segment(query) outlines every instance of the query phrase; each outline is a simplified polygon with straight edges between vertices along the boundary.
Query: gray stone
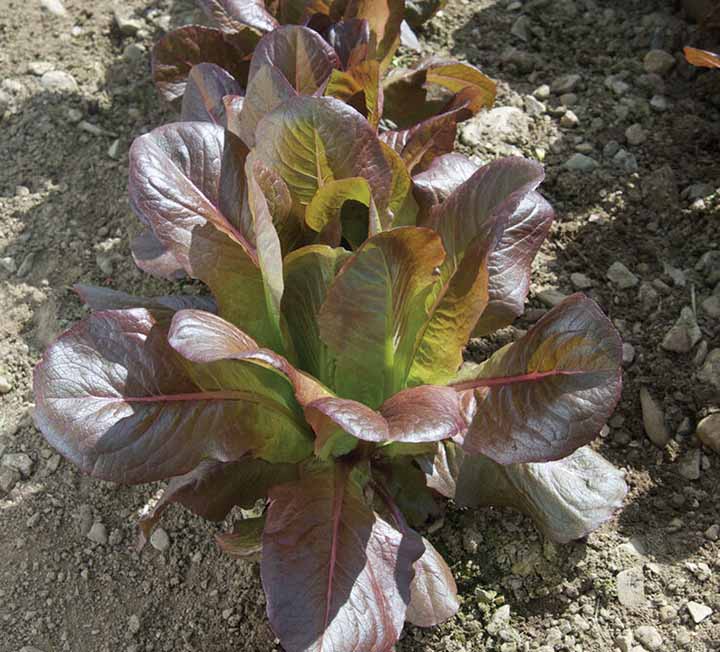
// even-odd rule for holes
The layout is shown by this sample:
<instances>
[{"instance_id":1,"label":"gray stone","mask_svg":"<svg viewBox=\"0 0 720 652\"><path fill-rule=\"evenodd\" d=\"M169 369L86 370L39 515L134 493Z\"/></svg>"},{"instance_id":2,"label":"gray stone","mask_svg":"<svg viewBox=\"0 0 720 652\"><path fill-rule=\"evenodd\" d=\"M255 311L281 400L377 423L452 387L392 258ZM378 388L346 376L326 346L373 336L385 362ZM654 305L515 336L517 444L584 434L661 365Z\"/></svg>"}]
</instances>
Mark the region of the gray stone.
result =
<instances>
[{"instance_id":1,"label":"gray stone","mask_svg":"<svg viewBox=\"0 0 720 652\"><path fill-rule=\"evenodd\" d=\"M577 104L578 98L576 94L572 93L567 93L560 96L560 100L561 104L567 107Z\"/></svg>"},{"instance_id":2,"label":"gray stone","mask_svg":"<svg viewBox=\"0 0 720 652\"><path fill-rule=\"evenodd\" d=\"M698 183L688 186L682 193L683 197L692 202L699 199L703 199L711 195L715 192L714 186L706 183Z\"/></svg>"},{"instance_id":3,"label":"gray stone","mask_svg":"<svg viewBox=\"0 0 720 652\"><path fill-rule=\"evenodd\" d=\"M17 272L17 277L23 278L29 275L34 265L35 260L35 256L34 252L29 252L23 259Z\"/></svg>"},{"instance_id":4,"label":"gray stone","mask_svg":"<svg viewBox=\"0 0 720 652\"><path fill-rule=\"evenodd\" d=\"M140 20L134 19L128 10L124 9L116 8L113 13L114 22L120 32L124 36L133 36L137 34L143 26L143 24Z\"/></svg>"},{"instance_id":5,"label":"gray stone","mask_svg":"<svg viewBox=\"0 0 720 652\"><path fill-rule=\"evenodd\" d=\"M622 634L616 637L614 642L616 647L618 648L620 652L631 652L633 646L634 640L633 635L631 631L627 631Z\"/></svg>"},{"instance_id":6,"label":"gray stone","mask_svg":"<svg viewBox=\"0 0 720 652\"><path fill-rule=\"evenodd\" d=\"M666 425L664 412L652 396L647 388L643 386L640 390L640 397L644 429L647 436L655 445L661 448L667 445L671 437Z\"/></svg>"},{"instance_id":7,"label":"gray stone","mask_svg":"<svg viewBox=\"0 0 720 652\"><path fill-rule=\"evenodd\" d=\"M711 541L718 541L720 538L720 525L714 524L706 529L704 533L705 538Z\"/></svg>"},{"instance_id":8,"label":"gray stone","mask_svg":"<svg viewBox=\"0 0 720 652\"><path fill-rule=\"evenodd\" d=\"M8 377L4 375L0 375L0 394L7 394L13 389L13 385L11 381Z\"/></svg>"},{"instance_id":9,"label":"gray stone","mask_svg":"<svg viewBox=\"0 0 720 652\"><path fill-rule=\"evenodd\" d=\"M683 456L680 459L678 463L678 473L683 477L688 480L694 481L699 479L701 474L700 470L701 458L701 451L698 449L694 449L689 451Z\"/></svg>"},{"instance_id":10,"label":"gray stone","mask_svg":"<svg viewBox=\"0 0 720 652\"><path fill-rule=\"evenodd\" d=\"M645 142L647 135L645 131L641 125L636 123L627 128L625 132L625 136L629 144L635 146L639 145Z\"/></svg>"},{"instance_id":11,"label":"gray stone","mask_svg":"<svg viewBox=\"0 0 720 652\"><path fill-rule=\"evenodd\" d=\"M545 83L537 88L533 92L533 96L540 100L545 100L549 98L551 93L550 86Z\"/></svg>"},{"instance_id":12,"label":"gray stone","mask_svg":"<svg viewBox=\"0 0 720 652\"><path fill-rule=\"evenodd\" d=\"M720 454L720 411L705 417L698 423L696 430L696 435L703 445L719 454Z\"/></svg>"},{"instance_id":13,"label":"gray stone","mask_svg":"<svg viewBox=\"0 0 720 652\"><path fill-rule=\"evenodd\" d=\"M670 107L670 102L664 95L654 94L650 101L650 105L653 110L659 113L666 112Z\"/></svg>"},{"instance_id":14,"label":"gray stone","mask_svg":"<svg viewBox=\"0 0 720 652\"><path fill-rule=\"evenodd\" d=\"M606 275L608 279L621 289L627 289L636 286L639 282L639 278L634 274L622 263L616 260L609 268Z\"/></svg>"},{"instance_id":15,"label":"gray stone","mask_svg":"<svg viewBox=\"0 0 720 652\"><path fill-rule=\"evenodd\" d=\"M701 305L704 312L709 316L716 319L720 318L720 296L716 295L712 295L704 300Z\"/></svg>"},{"instance_id":16,"label":"gray stone","mask_svg":"<svg viewBox=\"0 0 720 652\"><path fill-rule=\"evenodd\" d=\"M156 528L152 533L150 540L151 545L157 550L162 552L168 549L170 545L170 540L168 535L163 528Z\"/></svg>"},{"instance_id":17,"label":"gray stone","mask_svg":"<svg viewBox=\"0 0 720 652\"><path fill-rule=\"evenodd\" d=\"M611 158L615 156L620 149L620 145L615 141L609 141L603 148L603 156L607 158Z\"/></svg>"},{"instance_id":18,"label":"gray stone","mask_svg":"<svg viewBox=\"0 0 720 652\"><path fill-rule=\"evenodd\" d=\"M504 605L496 610L486 628L488 633L493 636L497 636L501 630L505 629L509 625L511 613L510 612L510 605Z\"/></svg>"},{"instance_id":19,"label":"gray stone","mask_svg":"<svg viewBox=\"0 0 720 652\"><path fill-rule=\"evenodd\" d=\"M531 19L527 15L522 15L515 21L511 28L511 34L512 34L526 43L530 40L530 35Z\"/></svg>"},{"instance_id":20,"label":"gray stone","mask_svg":"<svg viewBox=\"0 0 720 652\"><path fill-rule=\"evenodd\" d=\"M623 365L631 365L635 358L635 350L632 344L624 342L622 346L622 359Z\"/></svg>"},{"instance_id":21,"label":"gray stone","mask_svg":"<svg viewBox=\"0 0 720 652\"><path fill-rule=\"evenodd\" d=\"M675 58L669 53L659 49L655 49L649 51L645 56L643 62L643 67L647 73L651 74L666 75L675 65Z\"/></svg>"},{"instance_id":22,"label":"gray stone","mask_svg":"<svg viewBox=\"0 0 720 652\"><path fill-rule=\"evenodd\" d=\"M0 469L0 494L4 495L10 493L10 492L21 478L20 474L16 469L3 466Z\"/></svg>"},{"instance_id":23,"label":"gray stone","mask_svg":"<svg viewBox=\"0 0 720 652\"><path fill-rule=\"evenodd\" d=\"M15 272L17 268L15 261L12 257L8 256L6 257L0 258L0 265L6 272L11 274Z\"/></svg>"},{"instance_id":24,"label":"gray stone","mask_svg":"<svg viewBox=\"0 0 720 652\"><path fill-rule=\"evenodd\" d=\"M537 295L538 300L547 307L551 308L556 306L566 299L568 297L557 289L547 289L539 292Z\"/></svg>"},{"instance_id":25,"label":"gray stone","mask_svg":"<svg viewBox=\"0 0 720 652\"><path fill-rule=\"evenodd\" d=\"M575 272L570 275L571 282L575 288L582 290L588 289L593 286L593 281L586 275L581 273Z\"/></svg>"},{"instance_id":26,"label":"gray stone","mask_svg":"<svg viewBox=\"0 0 720 652\"><path fill-rule=\"evenodd\" d=\"M28 63L28 72L33 75L37 76L41 76L46 73L53 70L54 66L51 62L43 61L37 61Z\"/></svg>"},{"instance_id":27,"label":"gray stone","mask_svg":"<svg viewBox=\"0 0 720 652\"><path fill-rule=\"evenodd\" d=\"M579 153L575 153L564 164L565 168L572 171L585 172L590 172L594 170L598 167L598 163L592 158L586 155Z\"/></svg>"},{"instance_id":28,"label":"gray stone","mask_svg":"<svg viewBox=\"0 0 720 652\"><path fill-rule=\"evenodd\" d=\"M135 635L140 631L141 625L139 617L134 614L130 616L128 623L128 629L131 634Z\"/></svg>"},{"instance_id":29,"label":"gray stone","mask_svg":"<svg viewBox=\"0 0 720 652\"><path fill-rule=\"evenodd\" d=\"M45 652L33 646L23 646L20 650L19 652Z\"/></svg>"},{"instance_id":30,"label":"gray stone","mask_svg":"<svg viewBox=\"0 0 720 652\"><path fill-rule=\"evenodd\" d=\"M56 70L52 70L42 75L40 82L41 86L48 91L62 93L72 93L78 91L78 86L76 81L72 75L64 71Z\"/></svg>"},{"instance_id":31,"label":"gray stone","mask_svg":"<svg viewBox=\"0 0 720 652\"><path fill-rule=\"evenodd\" d=\"M567 128L573 128L578 126L579 120L576 114L573 111L567 110L561 118L560 121L561 126Z\"/></svg>"},{"instance_id":32,"label":"gray stone","mask_svg":"<svg viewBox=\"0 0 720 652\"><path fill-rule=\"evenodd\" d=\"M567 74L553 80L550 86L551 92L560 95L574 91L581 81L581 75L577 74Z\"/></svg>"},{"instance_id":33,"label":"gray stone","mask_svg":"<svg viewBox=\"0 0 720 652\"><path fill-rule=\"evenodd\" d=\"M663 339L661 345L664 350L679 353L687 353L702 339L702 334L696 320L694 313L690 307L684 307L679 318L667 333Z\"/></svg>"},{"instance_id":34,"label":"gray stone","mask_svg":"<svg viewBox=\"0 0 720 652\"><path fill-rule=\"evenodd\" d=\"M65 16L67 12L61 0L40 0L40 4L42 8L49 13L56 16Z\"/></svg>"},{"instance_id":35,"label":"gray stone","mask_svg":"<svg viewBox=\"0 0 720 652\"><path fill-rule=\"evenodd\" d=\"M115 139L111 144L107 152L109 157L115 160L119 160L121 158L120 149L120 139Z\"/></svg>"},{"instance_id":36,"label":"gray stone","mask_svg":"<svg viewBox=\"0 0 720 652\"><path fill-rule=\"evenodd\" d=\"M713 614L713 610L705 604L689 601L687 605L687 609L696 625L702 622L707 618Z\"/></svg>"},{"instance_id":37,"label":"gray stone","mask_svg":"<svg viewBox=\"0 0 720 652\"><path fill-rule=\"evenodd\" d=\"M638 567L635 567L622 571L616 576L616 587L618 599L622 606L629 608L635 608L644 606L646 602L644 587L644 577L642 568Z\"/></svg>"},{"instance_id":38,"label":"gray stone","mask_svg":"<svg viewBox=\"0 0 720 652\"><path fill-rule=\"evenodd\" d=\"M18 471L25 478L29 477L32 473L33 465L33 460L26 453L6 453L1 460L1 465Z\"/></svg>"},{"instance_id":39,"label":"gray stone","mask_svg":"<svg viewBox=\"0 0 720 652\"><path fill-rule=\"evenodd\" d=\"M524 97L524 105L525 111L529 116L534 117L540 116L546 112L546 108L544 104L533 96L529 95Z\"/></svg>"},{"instance_id":40,"label":"gray stone","mask_svg":"<svg viewBox=\"0 0 720 652\"><path fill-rule=\"evenodd\" d=\"M107 534L106 528L104 524L98 521L95 521L86 535L89 540L102 545L106 544L108 539Z\"/></svg>"},{"instance_id":41,"label":"gray stone","mask_svg":"<svg viewBox=\"0 0 720 652\"><path fill-rule=\"evenodd\" d=\"M643 625L636 628L634 632L635 637L640 644L647 650L652 651L659 649L663 643L662 637L656 628L652 626Z\"/></svg>"},{"instance_id":42,"label":"gray stone","mask_svg":"<svg viewBox=\"0 0 720 652\"><path fill-rule=\"evenodd\" d=\"M488 137L515 137L529 128L529 118L523 111L516 107L499 107L486 112L482 112L472 119L464 123L461 132L461 138L465 144L472 146L486 144Z\"/></svg>"},{"instance_id":43,"label":"gray stone","mask_svg":"<svg viewBox=\"0 0 720 652\"><path fill-rule=\"evenodd\" d=\"M633 154L624 149L620 149L613 157L613 161L619 169L628 173L637 172L639 168L637 160Z\"/></svg>"}]
</instances>

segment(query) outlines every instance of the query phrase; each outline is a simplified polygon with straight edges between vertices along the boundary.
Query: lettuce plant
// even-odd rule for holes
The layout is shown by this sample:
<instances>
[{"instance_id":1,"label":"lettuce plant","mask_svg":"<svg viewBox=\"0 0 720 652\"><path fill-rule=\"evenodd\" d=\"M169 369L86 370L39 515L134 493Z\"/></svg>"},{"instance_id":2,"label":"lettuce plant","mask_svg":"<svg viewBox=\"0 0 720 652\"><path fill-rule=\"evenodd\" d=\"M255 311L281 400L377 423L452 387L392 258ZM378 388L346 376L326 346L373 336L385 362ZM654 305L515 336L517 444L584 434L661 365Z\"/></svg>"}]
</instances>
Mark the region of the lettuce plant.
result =
<instances>
[{"instance_id":1,"label":"lettuce plant","mask_svg":"<svg viewBox=\"0 0 720 652\"><path fill-rule=\"evenodd\" d=\"M242 559L259 558L269 621L287 652L390 652L406 621L427 627L452 617L458 607L455 583L442 555L416 530L439 512L442 495L466 506L503 505L526 511L549 537L562 542L584 536L618 509L626 490L621 474L588 447L613 410L621 389L620 341L611 323L590 299L576 294L549 312L524 335L479 364L462 363L468 337L493 333L523 311L532 261L550 226L553 211L537 190L544 176L539 164L515 157L478 167L458 154L429 155L420 166L410 166L357 110L334 98L295 94L261 117L244 141L234 132L248 105L226 115L227 128L210 121L186 121L163 126L137 139L130 152L129 201L146 228L133 250L140 267L163 276L189 275L207 284L213 298L179 297L139 298L101 288L77 289L94 312L53 342L35 371L36 421L49 443L88 475L125 484L170 480L161 500L142 522L146 536L169 505L177 503L210 520L222 521L235 506L249 508L263 501L260 516L237 521L233 531L217 535L221 548Z\"/></svg>"}]
</instances>

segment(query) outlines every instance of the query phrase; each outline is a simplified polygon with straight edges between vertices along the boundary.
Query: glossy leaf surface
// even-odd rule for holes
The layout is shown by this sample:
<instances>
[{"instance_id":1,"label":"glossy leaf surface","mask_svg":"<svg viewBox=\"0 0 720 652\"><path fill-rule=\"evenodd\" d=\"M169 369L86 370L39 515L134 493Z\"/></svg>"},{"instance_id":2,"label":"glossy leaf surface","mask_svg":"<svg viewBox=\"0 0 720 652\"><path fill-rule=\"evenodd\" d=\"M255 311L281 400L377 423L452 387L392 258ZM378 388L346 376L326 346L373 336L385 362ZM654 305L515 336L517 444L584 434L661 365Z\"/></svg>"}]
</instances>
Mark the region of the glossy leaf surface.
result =
<instances>
[{"instance_id":1,"label":"glossy leaf surface","mask_svg":"<svg viewBox=\"0 0 720 652\"><path fill-rule=\"evenodd\" d=\"M218 65L210 63L203 63L195 66L190 70L184 95L182 100L181 121L200 121L209 122L223 126L227 124L223 99L226 96L239 96L243 94L243 90L239 83L228 73Z\"/></svg>"}]
</instances>

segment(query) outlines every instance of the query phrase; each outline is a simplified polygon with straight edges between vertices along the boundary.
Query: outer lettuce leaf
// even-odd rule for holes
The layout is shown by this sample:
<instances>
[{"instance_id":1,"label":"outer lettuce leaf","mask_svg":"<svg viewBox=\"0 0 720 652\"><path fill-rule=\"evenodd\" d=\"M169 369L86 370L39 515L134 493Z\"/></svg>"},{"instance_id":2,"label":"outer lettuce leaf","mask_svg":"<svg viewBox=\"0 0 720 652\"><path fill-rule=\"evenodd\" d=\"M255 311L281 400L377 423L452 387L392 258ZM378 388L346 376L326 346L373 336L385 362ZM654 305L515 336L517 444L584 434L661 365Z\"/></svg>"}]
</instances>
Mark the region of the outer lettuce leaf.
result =
<instances>
[{"instance_id":1,"label":"outer lettuce leaf","mask_svg":"<svg viewBox=\"0 0 720 652\"><path fill-rule=\"evenodd\" d=\"M223 520L236 505L246 509L252 508L259 499L265 498L270 487L297 479L297 466L290 464L270 464L261 460L244 458L238 461L224 463L206 459L189 473L172 478L150 513L143 516L139 522L144 538L148 538L165 511L173 503L179 504L207 520L218 522Z\"/></svg>"},{"instance_id":2,"label":"outer lettuce leaf","mask_svg":"<svg viewBox=\"0 0 720 652\"><path fill-rule=\"evenodd\" d=\"M261 379L252 388L198 385L185 362L168 344L164 330L146 309L95 312L63 335L50 346L35 372L36 422L50 443L83 471L98 478L127 483L148 482L186 473L206 458L226 462L237 460L249 453L274 461L297 461L309 454L309 437L301 415L270 397ZM282 437L281 460L274 455L278 450L277 437Z\"/></svg>"},{"instance_id":3,"label":"outer lettuce leaf","mask_svg":"<svg viewBox=\"0 0 720 652\"><path fill-rule=\"evenodd\" d=\"M220 127L207 123L176 123L159 128L137 139L131 148L129 187L131 204L142 221L149 225L161 245L169 250L174 258L190 276L201 280L209 286L217 300L220 314L247 330L251 335L281 351L284 346L272 315L272 307L266 303L264 276L254 247L220 210L219 183L224 144L224 133Z\"/></svg>"},{"instance_id":4,"label":"outer lettuce leaf","mask_svg":"<svg viewBox=\"0 0 720 652\"><path fill-rule=\"evenodd\" d=\"M500 464L553 461L565 457L594 438L612 413L620 395L622 380L620 338L611 323L594 302L577 293L549 312L518 341L503 348L482 364L466 366L451 387L461 392L472 392L477 402L476 412L465 436L458 438L467 453L485 455Z\"/></svg>"},{"instance_id":5,"label":"outer lettuce leaf","mask_svg":"<svg viewBox=\"0 0 720 652\"><path fill-rule=\"evenodd\" d=\"M466 507L494 506L511 507L528 514L547 537L559 543L564 543L584 537L596 529L619 509L627 492L627 486L620 471L589 447L581 447L569 456L555 462L500 465L481 455L467 455L457 446L449 442L439 445L436 455L420 458L420 462L428 477L428 485L443 495L454 499L458 505Z\"/></svg>"},{"instance_id":6,"label":"outer lettuce leaf","mask_svg":"<svg viewBox=\"0 0 720 652\"><path fill-rule=\"evenodd\" d=\"M363 19L351 19L334 23L327 28L324 33L324 38L334 49L339 57L342 69L347 70L362 62L367 60L370 38L370 29L367 21Z\"/></svg>"},{"instance_id":7,"label":"outer lettuce leaf","mask_svg":"<svg viewBox=\"0 0 720 652\"><path fill-rule=\"evenodd\" d=\"M241 559L251 561L257 561L261 559L262 547L262 535L265 525L265 516L246 519L236 522L232 533L223 533L214 535L221 550L231 556Z\"/></svg>"},{"instance_id":8,"label":"outer lettuce leaf","mask_svg":"<svg viewBox=\"0 0 720 652\"><path fill-rule=\"evenodd\" d=\"M182 278L186 275L181 263L177 259L173 253L160 242L151 229L147 228L131 239L130 247L133 259L138 268L150 275L169 280L177 280Z\"/></svg>"},{"instance_id":9,"label":"outer lettuce leaf","mask_svg":"<svg viewBox=\"0 0 720 652\"><path fill-rule=\"evenodd\" d=\"M420 536L402 533L366 506L361 488L348 469L338 465L334 468L313 472L296 483L281 485L272 489L263 540L261 575L268 602L268 617L273 628L287 652L328 652L339 649L355 652L389 652L400 635L410 597L410 587L413 577L413 565L423 552Z\"/></svg>"},{"instance_id":10,"label":"outer lettuce leaf","mask_svg":"<svg viewBox=\"0 0 720 652\"><path fill-rule=\"evenodd\" d=\"M171 31L155 44L152 54L152 76L159 91L163 98L169 101L177 100L184 94L188 76L194 65L204 63L216 64L241 83L247 78L247 58L252 50L242 50L230 43L220 30L192 25Z\"/></svg>"},{"instance_id":11,"label":"outer lettuce leaf","mask_svg":"<svg viewBox=\"0 0 720 652\"><path fill-rule=\"evenodd\" d=\"M202 63L194 66L190 71L182 101L181 121L203 121L225 126L227 122L225 105L222 99L226 96L240 96L244 93L242 87L231 75L218 65L210 63Z\"/></svg>"},{"instance_id":12,"label":"outer lettuce leaf","mask_svg":"<svg viewBox=\"0 0 720 652\"><path fill-rule=\"evenodd\" d=\"M459 608L459 603L457 597L457 587L451 571L444 559L426 538L422 538L425 550L422 556L414 565L415 575L410 590L411 600L406 613L406 620L416 626L429 627L442 623L455 615Z\"/></svg>"},{"instance_id":13,"label":"outer lettuce leaf","mask_svg":"<svg viewBox=\"0 0 720 652\"><path fill-rule=\"evenodd\" d=\"M371 126L353 109L333 98L301 97L291 99L261 120L257 128L256 137L258 158L268 165L275 168L287 184L298 212L303 212L320 188L331 181L354 177L364 177L371 189L374 202L382 218L386 213L390 198L392 175L378 139Z\"/></svg>"},{"instance_id":14,"label":"outer lettuce leaf","mask_svg":"<svg viewBox=\"0 0 720 652\"><path fill-rule=\"evenodd\" d=\"M392 122L400 129L406 129L434 116L461 108L465 109L464 115L458 117L458 121L466 119L485 107L490 107L494 103L496 92L496 84L474 67L457 61L430 58L413 69L397 69L387 76L383 86L386 100L384 117ZM434 84L447 92L445 96L438 97L438 92L428 92Z\"/></svg>"},{"instance_id":15,"label":"outer lettuce leaf","mask_svg":"<svg viewBox=\"0 0 720 652\"><path fill-rule=\"evenodd\" d=\"M370 32L369 56L382 63L383 69L387 68L399 44L401 24L403 19L404 9L404 0L341 0L337 4L344 7L343 20L361 19L367 21Z\"/></svg>"},{"instance_id":16,"label":"outer lettuce leaf","mask_svg":"<svg viewBox=\"0 0 720 652\"><path fill-rule=\"evenodd\" d=\"M418 333L427 318L425 299L435 281L434 271L443 261L444 253L438 237L431 230L414 228L398 228L377 235L367 241L343 267L329 291L319 316L320 335L338 360L334 386L341 396L354 399L374 407L403 387L410 367Z\"/></svg>"}]
</instances>

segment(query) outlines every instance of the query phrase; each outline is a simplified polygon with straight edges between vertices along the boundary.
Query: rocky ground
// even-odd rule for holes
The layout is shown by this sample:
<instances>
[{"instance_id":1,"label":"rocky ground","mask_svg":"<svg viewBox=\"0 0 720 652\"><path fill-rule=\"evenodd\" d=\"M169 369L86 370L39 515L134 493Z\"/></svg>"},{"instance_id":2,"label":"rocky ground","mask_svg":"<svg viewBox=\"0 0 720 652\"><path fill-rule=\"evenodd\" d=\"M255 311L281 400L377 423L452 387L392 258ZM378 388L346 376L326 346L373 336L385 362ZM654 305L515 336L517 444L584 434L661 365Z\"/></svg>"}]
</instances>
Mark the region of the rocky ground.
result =
<instances>
[{"instance_id":1,"label":"rocky ground","mask_svg":"<svg viewBox=\"0 0 720 652\"><path fill-rule=\"evenodd\" d=\"M628 651L720 651L720 416L707 416L720 409L720 73L695 71L678 56L683 43L710 47L714 40L686 22L671 0L451 0L420 35L425 51L467 59L501 82L497 107L462 127L460 149L481 159L518 153L542 160L548 168L544 192L556 208L557 221L539 260L523 328L566 294L580 289L599 301L623 334L626 369L624 398L596 447L625 471L631 490L624 511L585 542L559 547L542 540L526 517L502 511L465 512L451 509L429 535L453 566L464 602L457 618L434 630L408 629L398 652ZM193 18L189 2L150 1L4 0L0 20L0 509L0 652L50 652L269 651L278 649L266 622L257 569L219 555L211 538L217 528L175 509L143 553L135 552L135 514L160 487L127 488L83 478L48 447L32 425L31 370L49 341L84 313L69 287L81 281L149 295L168 289L134 269L128 254L128 234L137 229L125 196L127 150L132 138L173 117L157 98L148 77L148 47L164 30Z\"/></svg>"}]
</instances>

